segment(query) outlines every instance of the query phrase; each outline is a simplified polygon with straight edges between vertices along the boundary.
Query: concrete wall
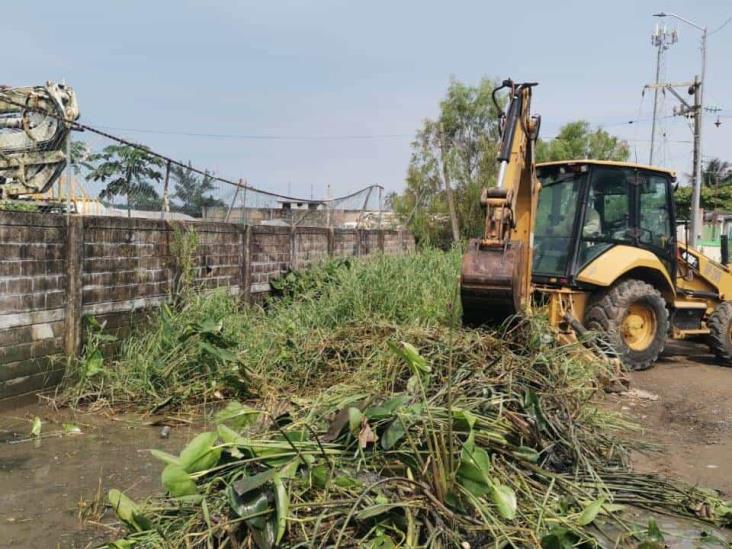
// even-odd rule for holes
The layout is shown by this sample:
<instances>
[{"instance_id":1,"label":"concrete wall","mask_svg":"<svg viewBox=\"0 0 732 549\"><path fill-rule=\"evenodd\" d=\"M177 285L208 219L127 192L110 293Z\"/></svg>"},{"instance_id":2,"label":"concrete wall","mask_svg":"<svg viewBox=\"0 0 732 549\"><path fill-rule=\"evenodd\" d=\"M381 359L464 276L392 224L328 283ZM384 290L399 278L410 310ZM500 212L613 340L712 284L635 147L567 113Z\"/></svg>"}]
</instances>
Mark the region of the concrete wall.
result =
<instances>
[{"instance_id":1,"label":"concrete wall","mask_svg":"<svg viewBox=\"0 0 732 549\"><path fill-rule=\"evenodd\" d=\"M146 311L172 298L179 270L173 251L175 227L195 229L199 242L193 258L197 286L206 289L223 288L247 301L260 299L270 291L269 281L291 269L305 268L329 257L363 256L375 253L398 254L414 251L414 238L405 231L354 230L301 227L248 226L211 222L187 223L113 217L66 217L33 213L0 212L0 250L4 254L0 266L0 398L32 392L56 384L63 374L65 356L80 352L84 317L90 314L119 336L126 336L133 325L144 317Z\"/></svg>"}]
</instances>

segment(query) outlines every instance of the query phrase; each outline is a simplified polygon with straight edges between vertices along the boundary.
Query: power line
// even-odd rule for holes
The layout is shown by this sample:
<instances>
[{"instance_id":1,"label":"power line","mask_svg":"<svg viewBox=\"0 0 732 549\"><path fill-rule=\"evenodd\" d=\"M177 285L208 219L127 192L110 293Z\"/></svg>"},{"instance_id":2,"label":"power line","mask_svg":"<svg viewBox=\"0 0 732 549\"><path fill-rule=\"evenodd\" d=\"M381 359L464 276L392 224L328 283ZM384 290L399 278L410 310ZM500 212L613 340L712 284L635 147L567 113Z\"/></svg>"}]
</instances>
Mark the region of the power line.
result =
<instances>
[{"instance_id":1,"label":"power line","mask_svg":"<svg viewBox=\"0 0 732 549\"><path fill-rule=\"evenodd\" d=\"M366 134L360 135L356 134L334 135L295 135L257 134L241 134L211 133L188 131L146 129L134 128L126 128L106 126L96 126L97 128L114 131L122 131L139 133L212 138L252 140L304 140L313 141L336 140L361 140L402 138L407 137L412 138L413 134L402 134L398 133L390 134Z\"/></svg>"},{"instance_id":2,"label":"power line","mask_svg":"<svg viewBox=\"0 0 732 549\"><path fill-rule=\"evenodd\" d=\"M715 34L721 30L731 22L732 22L732 16L730 16L717 28L709 33L709 35Z\"/></svg>"}]
</instances>

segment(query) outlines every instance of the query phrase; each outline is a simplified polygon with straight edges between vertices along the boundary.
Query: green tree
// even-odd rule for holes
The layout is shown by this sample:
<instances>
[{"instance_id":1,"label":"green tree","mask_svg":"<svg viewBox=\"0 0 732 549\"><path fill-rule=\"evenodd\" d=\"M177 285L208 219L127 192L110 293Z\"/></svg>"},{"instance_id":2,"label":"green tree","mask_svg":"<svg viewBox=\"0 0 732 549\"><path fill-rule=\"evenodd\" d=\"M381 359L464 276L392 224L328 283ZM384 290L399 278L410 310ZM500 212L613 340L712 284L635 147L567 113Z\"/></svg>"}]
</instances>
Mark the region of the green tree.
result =
<instances>
[{"instance_id":1,"label":"green tree","mask_svg":"<svg viewBox=\"0 0 732 549\"><path fill-rule=\"evenodd\" d=\"M146 148L117 144L106 146L101 153L92 154L89 158L88 163L92 167L88 178L94 181L100 181L106 185L99 195L102 199L113 200L115 196L126 196L128 216L133 205L142 206L146 204L159 204L159 196L153 184L162 180L161 168L162 164L161 160L147 152Z\"/></svg>"},{"instance_id":2,"label":"green tree","mask_svg":"<svg viewBox=\"0 0 732 549\"><path fill-rule=\"evenodd\" d=\"M592 130L590 123L583 120L568 123L561 127L557 136L553 139L545 141L541 139L537 145L536 158L537 162L557 161L562 160L585 159L623 161L627 161L629 157L629 148L627 142L599 128Z\"/></svg>"},{"instance_id":3,"label":"green tree","mask_svg":"<svg viewBox=\"0 0 732 549\"><path fill-rule=\"evenodd\" d=\"M82 141L75 140L71 142L70 153L70 163L74 174L79 175L83 169L90 169L92 168L89 163L90 158L93 156L87 143Z\"/></svg>"},{"instance_id":4,"label":"green tree","mask_svg":"<svg viewBox=\"0 0 732 549\"><path fill-rule=\"evenodd\" d=\"M440 102L440 111L436 119L426 119L412 144L412 153L407 173L405 193L392 199L395 210L409 225L421 242L445 245L450 241L450 213L446 190L448 185L452 186L460 235L464 237L479 235L483 225L483 214L479 204L481 188L494 185L497 169L495 159L498 136L498 111L492 101L491 94L495 86L494 82L484 79L476 86L469 86L455 80L450 82L445 99Z\"/></svg>"},{"instance_id":5,"label":"green tree","mask_svg":"<svg viewBox=\"0 0 732 549\"><path fill-rule=\"evenodd\" d=\"M173 206L176 210L195 217L202 217L204 207L225 206L224 202L214 197L210 194L216 188L210 175L200 176L189 167L185 168L178 166L174 166L171 171L175 181L175 191L172 197L179 201L179 204Z\"/></svg>"},{"instance_id":6,"label":"green tree","mask_svg":"<svg viewBox=\"0 0 732 549\"><path fill-rule=\"evenodd\" d=\"M706 211L717 211L732 212L732 165L728 162L713 157L705 165L702 171L702 178L703 184L701 188L700 207ZM689 219L692 193L691 185L677 188L674 195L677 217L681 219Z\"/></svg>"}]
</instances>

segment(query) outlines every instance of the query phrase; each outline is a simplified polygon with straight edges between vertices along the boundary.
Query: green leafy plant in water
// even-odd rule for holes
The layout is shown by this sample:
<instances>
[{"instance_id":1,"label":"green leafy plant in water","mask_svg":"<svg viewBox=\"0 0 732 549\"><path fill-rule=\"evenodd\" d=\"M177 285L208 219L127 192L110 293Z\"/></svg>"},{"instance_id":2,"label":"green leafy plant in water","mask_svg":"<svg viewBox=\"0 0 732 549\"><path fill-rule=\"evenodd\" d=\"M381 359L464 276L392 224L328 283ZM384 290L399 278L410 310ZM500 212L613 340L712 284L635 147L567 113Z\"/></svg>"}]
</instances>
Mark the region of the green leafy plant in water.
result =
<instances>
[{"instance_id":1,"label":"green leafy plant in water","mask_svg":"<svg viewBox=\"0 0 732 549\"><path fill-rule=\"evenodd\" d=\"M91 379L102 373L104 368L104 360L103 347L115 343L118 339L114 336L104 332L104 325L98 322L96 318L92 316L84 316L85 330L85 342L82 354L78 362L78 370L82 381Z\"/></svg>"}]
</instances>

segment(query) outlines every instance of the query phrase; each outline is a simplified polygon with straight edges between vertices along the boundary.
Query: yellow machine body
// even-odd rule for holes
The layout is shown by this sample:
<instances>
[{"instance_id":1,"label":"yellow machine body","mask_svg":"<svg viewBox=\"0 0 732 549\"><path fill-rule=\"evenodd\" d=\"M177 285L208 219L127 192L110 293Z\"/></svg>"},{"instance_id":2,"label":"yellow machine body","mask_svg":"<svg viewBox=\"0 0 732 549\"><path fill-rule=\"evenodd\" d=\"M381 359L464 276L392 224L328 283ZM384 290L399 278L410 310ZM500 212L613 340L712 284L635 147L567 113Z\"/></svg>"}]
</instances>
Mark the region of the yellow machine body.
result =
<instances>
[{"instance_id":1,"label":"yellow machine body","mask_svg":"<svg viewBox=\"0 0 732 549\"><path fill-rule=\"evenodd\" d=\"M461 293L464 316L467 322L501 321L514 314L525 312L535 303L546 307L550 323L562 337L571 338L588 331L600 333L625 365L635 369L648 368L663 350L667 336L678 339L707 335L714 354L732 364L732 273L727 265L719 264L678 240L673 196L675 172L661 168L622 162L579 160L534 164L533 153L539 123L529 112L532 85L518 85L505 81L511 92L504 122L498 188L485 190L480 203L487 209L484 237L472 240L462 262Z\"/></svg>"}]
</instances>

